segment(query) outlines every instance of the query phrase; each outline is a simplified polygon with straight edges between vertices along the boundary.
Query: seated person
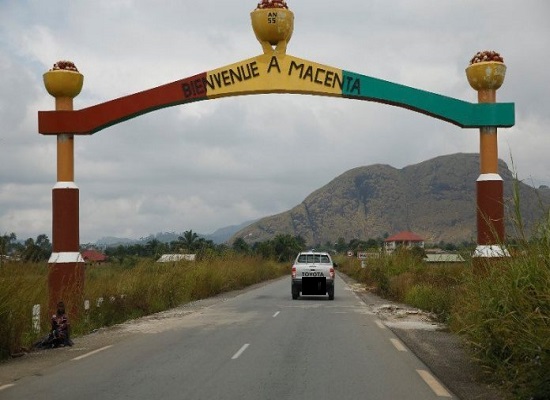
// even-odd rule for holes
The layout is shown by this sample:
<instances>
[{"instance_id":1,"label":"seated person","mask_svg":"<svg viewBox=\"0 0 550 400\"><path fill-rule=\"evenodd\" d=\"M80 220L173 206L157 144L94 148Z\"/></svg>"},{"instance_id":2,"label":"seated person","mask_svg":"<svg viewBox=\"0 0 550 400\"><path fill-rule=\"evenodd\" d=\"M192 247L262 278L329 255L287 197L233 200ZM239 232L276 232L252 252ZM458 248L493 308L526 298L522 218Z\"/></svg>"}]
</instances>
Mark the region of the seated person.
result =
<instances>
[{"instance_id":1,"label":"seated person","mask_svg":"<svg viewBox=\"0 0 550 400\"><path fill-rule=\"evenodd\" d=\"M65 312L65 307L63 302L59 302L57 306L57 310L55 314L51 317L51 329L50 338L52 342L52 347L57 347L63 345L73 346L69 336L69 330L70 326L68 318Z\"/></svg>"}]
</instances>

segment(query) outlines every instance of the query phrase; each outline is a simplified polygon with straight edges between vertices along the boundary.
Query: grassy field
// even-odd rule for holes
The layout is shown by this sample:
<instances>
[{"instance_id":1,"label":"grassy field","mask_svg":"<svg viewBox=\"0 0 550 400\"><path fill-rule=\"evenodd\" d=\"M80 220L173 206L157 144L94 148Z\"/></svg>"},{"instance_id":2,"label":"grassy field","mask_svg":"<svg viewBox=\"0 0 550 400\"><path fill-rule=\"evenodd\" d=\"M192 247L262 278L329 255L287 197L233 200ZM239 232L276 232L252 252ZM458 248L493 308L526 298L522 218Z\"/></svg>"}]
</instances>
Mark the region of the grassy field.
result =
<instances>
[{"instance_id":1,"label":"grassy field","mask_svg":"<svg viewBox=\"0 0 550 400\"><path fill-rule=\"evenodd\" d=\"M222 292L238 289L289 273L289 265L263 260L257 257L230 254L200 261L159 264L152 261L140 261L136 266L106 265L86 266L85 297L90 303L89 310L83 311L78 318L71 320L71 331L74 336L88 333L94 329L114 324L174 307L195 300L212 296ZM4 359L30 346L49 332L49 320L47 282L48 267L46 263L38 264L7 263L0 268L0 359ZM41 305L40 331L36 331L33 326L32 311L35 304Z\"/></svg>"}]
</instances>

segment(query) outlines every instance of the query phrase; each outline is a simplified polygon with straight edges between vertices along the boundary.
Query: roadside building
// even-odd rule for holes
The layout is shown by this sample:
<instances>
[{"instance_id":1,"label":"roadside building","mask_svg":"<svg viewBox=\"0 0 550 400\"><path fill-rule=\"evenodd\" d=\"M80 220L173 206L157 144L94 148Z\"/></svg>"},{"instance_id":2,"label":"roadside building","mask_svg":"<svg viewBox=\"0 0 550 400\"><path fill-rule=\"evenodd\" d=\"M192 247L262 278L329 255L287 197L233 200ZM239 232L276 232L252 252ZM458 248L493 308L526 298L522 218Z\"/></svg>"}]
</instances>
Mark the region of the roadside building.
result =
<instances>
[{"instance_id":1,"label":"roadside building","mask_svg":"<svg viewBox=\"0 0 550 400\"><path fill-rule=\"evenodd\" d=\"M92 264L101 264L108 261L108 257L104 254L96 250L92 249L89 249L82 251L81 254L85 262L85 263Z\"/></svg>"},{"instance_id":2,"label":"roadside building","mask_svg":"<svg viewBox=\"0 0 550 400\"><path fill-rule=\"evenodd\" d=\"M403 231L396 234L385 239L384 244L384 249L386 253L392 253L399 248L405 248L410 249L416 247L424 248L425 244L424 239L418 235L412 232L408 231Z\"/></svg>"}]
</instances>

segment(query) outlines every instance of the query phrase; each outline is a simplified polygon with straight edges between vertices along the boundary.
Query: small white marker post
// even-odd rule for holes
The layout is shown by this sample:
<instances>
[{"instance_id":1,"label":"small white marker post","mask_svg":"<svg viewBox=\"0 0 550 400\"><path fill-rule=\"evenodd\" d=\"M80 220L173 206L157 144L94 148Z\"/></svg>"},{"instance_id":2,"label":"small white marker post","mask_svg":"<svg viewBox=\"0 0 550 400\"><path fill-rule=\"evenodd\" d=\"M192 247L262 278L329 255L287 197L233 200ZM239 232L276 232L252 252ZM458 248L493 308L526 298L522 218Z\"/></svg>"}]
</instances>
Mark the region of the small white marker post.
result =
<instances>
[{"instance_id":1,"label":"small white marker post","mask_svg":"<svg viewBox=\"0 0 550 400\"><path fill-rule=\"evenodd\" d=\"M32 310L32 319L33 329L34 333L40 333L41 329L40 324L40 318L41 308L40 304L34 304Z\"/></svg>"}]
</instances>

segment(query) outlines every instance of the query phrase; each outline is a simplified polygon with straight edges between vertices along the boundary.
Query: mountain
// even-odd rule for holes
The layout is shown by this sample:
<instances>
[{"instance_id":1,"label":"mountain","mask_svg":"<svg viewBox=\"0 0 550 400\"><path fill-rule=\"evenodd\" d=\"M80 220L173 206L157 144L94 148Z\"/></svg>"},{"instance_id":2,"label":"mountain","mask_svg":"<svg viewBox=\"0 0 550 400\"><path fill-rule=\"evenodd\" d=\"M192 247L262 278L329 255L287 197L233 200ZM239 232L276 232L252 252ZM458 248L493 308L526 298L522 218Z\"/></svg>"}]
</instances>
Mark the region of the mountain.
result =
<instances>
[{"instance_id":1,"label":"mountain","mask_svg":"<svg viewBox=\"0 0 550 400\"><path fill-rule=\"evenodd\" d=\"M157 240L164 243L169 243L177 240L184 233L164 232L160 232L155 234L151 234L146 237L138 239L133 239L113 237L105 237L98 240L94 245L101 247L114 247L120 245L126 246L136 244L145 244L152 240ZM221 228L210 234L198 234L198 236L207 240L211 240L216 244L221 244L227 241L238 231L254 222L255 221L248 221L241 224L229 226Z\"/></svg>"},{"instance_id":2,"label":"mountain","mask_svg":"<svg viewBox=\"0 0 550 400\"><path fill-rule=\"evenodd\" d=\"M217 244L226 243L235 233L248 226L256 221L248 221L237 225L233 225L221 228L210 234L204 235L205 239L210 240Z\"/></svg>"},{"instance_id":3,"label":"mountain","mask_svg":"<svg viewBox=\"0 0 550 400\"><path fill-rule=\"evenodd\" d=\"M125 246L128 245L134 244L138 242L138 240L126 238L121 238L117 237L107 236L108 237L103 237L97 240L95 244L96 246L101 247L111 247L121 245Z\"/></svg>"},{"instance_id":4,"label":"mountain","mask_svg":"<svg viewBox=\"0 0 550 400\"><path fill-rule=\"evenodd\" d=\"M377 238L407 230L417 233L429 243L448 242L476 241L476 181L479 175L479 154L458 153L439 157L400 169L380 164L356 168L346 172L311 194L300 204L288 211L261 219L236 233L231 240L241 237L250 243L271 239L278 234L300 235L311 245L335 242L341 237L347 240ZM521 215L528 232L541 217L545 208L550 204L550 189L543 187L537 189L518 181ZM514 176L504 161L499 160L499 172L504 181L504 192L506 207L506 231L508 235L515 236L512 195L514 182Z\"/></svg>"}]
</instances>

